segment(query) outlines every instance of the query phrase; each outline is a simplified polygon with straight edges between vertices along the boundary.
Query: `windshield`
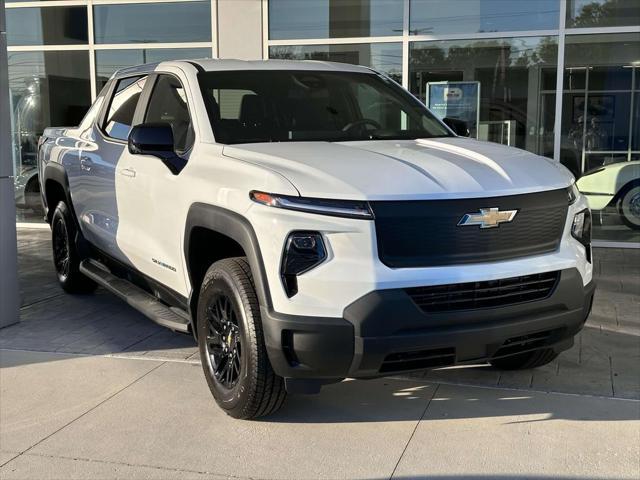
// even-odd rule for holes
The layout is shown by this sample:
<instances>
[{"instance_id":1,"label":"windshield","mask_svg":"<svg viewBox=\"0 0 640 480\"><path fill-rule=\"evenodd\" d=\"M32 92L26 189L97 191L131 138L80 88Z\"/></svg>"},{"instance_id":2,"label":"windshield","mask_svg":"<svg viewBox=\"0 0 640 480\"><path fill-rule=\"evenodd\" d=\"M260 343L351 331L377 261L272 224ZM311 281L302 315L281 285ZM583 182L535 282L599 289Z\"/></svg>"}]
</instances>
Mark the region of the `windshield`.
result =
<instances>
[{"instance_id":1,"label":"windshield","mask_svg":"<svg viewBox=\"0 0 640 480\"><path fill-rule=\"evenodd\" d=\"M260 71L224 71L200 73L199 81L217 142L227 144L263 142L306 141L333 141L409 139L451 136L450 132L423 105L390 79L371 73L311 71Z\"/></svg>"}]
</instances>

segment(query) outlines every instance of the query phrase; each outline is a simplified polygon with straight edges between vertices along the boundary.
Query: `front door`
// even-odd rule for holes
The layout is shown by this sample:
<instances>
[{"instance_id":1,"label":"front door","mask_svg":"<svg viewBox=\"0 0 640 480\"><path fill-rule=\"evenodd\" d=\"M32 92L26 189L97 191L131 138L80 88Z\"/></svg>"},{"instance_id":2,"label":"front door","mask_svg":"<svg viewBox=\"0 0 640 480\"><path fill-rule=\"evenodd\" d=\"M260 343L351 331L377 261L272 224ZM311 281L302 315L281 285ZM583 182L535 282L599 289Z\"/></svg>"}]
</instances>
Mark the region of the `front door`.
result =
<instances>
[{"instance_id":1,"label":"front door","mask_svg":"<svg viewBox=\"0 0 640 480\"><path fill-rule=\"evenodd\" d=\"M175 291L186 295L187 289L182 267L182 251L181 242L184 226L176 224L184 176L172 173L159 158L148 155L134 155L126 151L121 158L120 167L129 174L117 176L116 185L117 200L120 206L119 215L118 244L138 270ZM159 74L147 85L150 95L142 121L146 123L168 123L172 126L175 153L187 159L194 143L194 131L188 107L185 89L177 77L170 74Z\"/></svg>"}]
</instances>

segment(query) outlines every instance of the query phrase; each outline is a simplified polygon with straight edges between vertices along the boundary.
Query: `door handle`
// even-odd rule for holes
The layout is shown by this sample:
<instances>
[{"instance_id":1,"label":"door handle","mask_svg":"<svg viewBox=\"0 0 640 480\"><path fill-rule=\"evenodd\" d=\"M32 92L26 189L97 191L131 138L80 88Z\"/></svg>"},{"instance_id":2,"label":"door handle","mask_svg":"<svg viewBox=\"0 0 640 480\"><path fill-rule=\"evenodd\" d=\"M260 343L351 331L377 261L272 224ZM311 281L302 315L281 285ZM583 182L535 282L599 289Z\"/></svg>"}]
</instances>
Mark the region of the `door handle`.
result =
<instances>
[{"instance_id":1,"label":"door handle","mask_svg":"<svg viewBox=\"0 0 640 480\"><path fill-rule=\"evenodd\" d=\"M92 160L88 157L84 156L80 158L80 166L81 170L87 171L87 172L91 170L93 164Z\"/></svg>"},{"instance_id":2,"label":"door handle","mask_svg":"<svg viewBox=\"0 0 640 480\"><path fill-rule=\"evenodd\" d=\"M130 177L132 178L136 176L136 171L130 168L123 168L120 170L120 174L124 176Z\"/></svg>"}]
</instances>

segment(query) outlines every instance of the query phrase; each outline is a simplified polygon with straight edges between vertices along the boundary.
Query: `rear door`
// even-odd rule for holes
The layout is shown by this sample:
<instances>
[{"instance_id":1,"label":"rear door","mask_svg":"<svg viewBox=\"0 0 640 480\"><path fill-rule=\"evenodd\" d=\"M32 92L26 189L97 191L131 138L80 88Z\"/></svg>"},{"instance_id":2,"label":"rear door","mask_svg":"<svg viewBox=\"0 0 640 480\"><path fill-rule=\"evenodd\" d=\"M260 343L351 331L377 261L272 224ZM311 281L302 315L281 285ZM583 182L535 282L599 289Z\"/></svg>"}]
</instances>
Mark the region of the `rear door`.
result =
<instances>
[{"instance_id":1,"label":"rear door","mask_svg":"<svg viewBox=\"0 0 640 480\"><path fill-rule=\"evenodd\" d=\"M85 237L94 245L116 259L129 263L126 254L118 247L117 240L122 205L118 203L116 188L116 177L132 175L121 163L124 155L128 153L127 146L128 134L133 124L147 78L145 74L114 80L106 96L105 105L101 114L90 130L84 134L80 154L77 185L74 189L74 205ZM135 197L129 200L135 203Z\"/></svg>"}]
</instances>

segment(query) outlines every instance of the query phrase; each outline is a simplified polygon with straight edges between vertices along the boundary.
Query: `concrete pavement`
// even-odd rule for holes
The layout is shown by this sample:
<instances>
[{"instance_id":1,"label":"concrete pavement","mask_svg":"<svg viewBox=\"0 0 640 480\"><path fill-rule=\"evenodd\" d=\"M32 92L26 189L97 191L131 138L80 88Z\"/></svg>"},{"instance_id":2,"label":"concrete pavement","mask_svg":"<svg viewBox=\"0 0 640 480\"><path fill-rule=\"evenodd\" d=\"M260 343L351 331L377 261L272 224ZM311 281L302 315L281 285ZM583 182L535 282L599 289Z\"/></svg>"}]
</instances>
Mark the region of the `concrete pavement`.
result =
<instances>
[{"instance_id":1,"label":"concrete pavement","mask_svg":"<svg viewBox=\"0 0 640 480\"><path fill-rule=\"evenodd\" d=\"M23 292L22 324L0 330L0 479L117 478L247 478L266 479L349 478L522 479L527 478L640 479L640 335L638 275L634 269L640 252L596 251L596 262L601 288L594 313L575 347L550 366L531 372L501 373L486 366L437 370L402 378L344 382L326 387L319 396L290 397L281 411L265 420L248 423L231 419L217 409L204 381L192 338L162 330L104 291L88 296L65 296L58 290L50 266L47 231L22 230L20 235L21 288Z\"/></svg>"},{"instance_id":2,"label":"concrete pavement","mask_svg":"<svg viewBox=\"0 0 640 480\"><path fill-rule=\"evenodd\" d=\"M266 420L254 422L232 420L215 407L198 365L173 361L163 362L92 356L3 351L0 357L2 368L0 423L1 478L278 478L282 479L333 478L375 479L392 478L588 478L637 479L640 472L640 402L630 400L434 384L423 380L393 379L345 382L325 388L320 396L290 398L282 411Z\"/></svg>"}]
</instances>

